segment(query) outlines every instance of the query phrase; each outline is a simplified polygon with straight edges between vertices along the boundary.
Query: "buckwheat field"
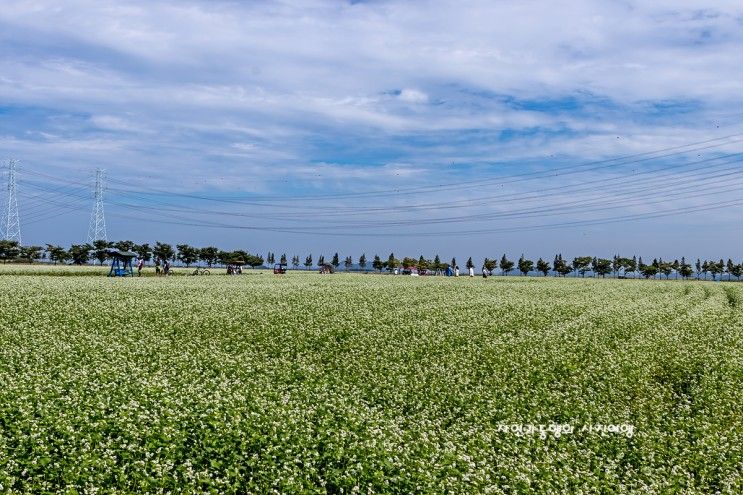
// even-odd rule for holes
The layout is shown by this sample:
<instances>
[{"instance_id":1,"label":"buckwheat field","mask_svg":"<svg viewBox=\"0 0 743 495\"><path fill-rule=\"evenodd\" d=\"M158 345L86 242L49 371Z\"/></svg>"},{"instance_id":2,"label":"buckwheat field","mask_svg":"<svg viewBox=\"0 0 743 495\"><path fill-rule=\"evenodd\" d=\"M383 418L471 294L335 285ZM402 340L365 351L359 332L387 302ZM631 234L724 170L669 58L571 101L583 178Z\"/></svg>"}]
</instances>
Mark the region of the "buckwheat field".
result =
<instances>
[{"instance_id":1,"label":"buckwheat field","mask_svg":"<svg viewBox=\"0 0 743 495\"><path fill-rule=\"evenodd\" d=\"M731 283L495 277L488 279L297 273L280 276L254 273L238 276L109 279L99 276L57 277L19 273L0 275L0 492L73 493L120 492L145 493L504 493L743 492L743 285Z\"/></svg>"}]
</instances>

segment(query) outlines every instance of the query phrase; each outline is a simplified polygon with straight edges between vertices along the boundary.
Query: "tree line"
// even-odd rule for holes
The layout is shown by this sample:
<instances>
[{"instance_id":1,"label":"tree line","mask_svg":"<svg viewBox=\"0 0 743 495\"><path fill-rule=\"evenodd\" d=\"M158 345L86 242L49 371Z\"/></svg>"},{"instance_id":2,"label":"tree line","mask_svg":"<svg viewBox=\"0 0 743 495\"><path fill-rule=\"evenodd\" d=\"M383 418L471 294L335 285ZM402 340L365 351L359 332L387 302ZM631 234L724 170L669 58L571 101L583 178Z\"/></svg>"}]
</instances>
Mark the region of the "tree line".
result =
<instances>
[{"instance_id":1,"label":"tree line","mask_svg":"<svg viewBox=\"0 0 743 495\"><path fill-rule=\"evenodd\" d=\"M432 260L423 256L398 258L392 253L385 259L375 254L370 261L363 253L355 263L352 256L341 258L337 252L327 260L320 254L315 261L311 253L302 260L297 254L289 260L286 253L277 258L274 252L268 252L265 257L242 250L225 251L213 246L197 247L186 244L171 244L160 242L139 244L128 240L112 242L101 240L83 244L73 244L67 249L58 245L48 244L44 246L21 246L16 241L0 240L0 261L32 262L45 259L54 264L61 263L84 264L95 261L102 265L109 257L109 250L131 251L147 263L154 260L167 260L178 261L187 267L200 262L210 266L238 263L253 267L280 263L298 269L303 266L306 270L331 264L336 269L343 265L346 270L352 270L355 264L363 271L370 269L377 271L414 270L420 273L441 275L449 268L458 267L456 258L444 262L437 254ZM671 278L721 279L725 276L739 280L743 273L743 263L735 263L731 260L697 260L692 266L684 257L671 261L657 258L648 263L643 262L642 257L627 258L616 255L611 259L579 255L571 260L565 259L559 254L550 262L540 258L534 261L521 256L518 260L510 260L505 254L499 259L485 257L480 270L492 274L509 275L513 272L526 276L532 273L544 275L565 276L571 275L585 277L587 273L597 277L611 275L618 277ZM471 256L464 264L465 268L476 268Z\"/></svg>"}]
</instances>

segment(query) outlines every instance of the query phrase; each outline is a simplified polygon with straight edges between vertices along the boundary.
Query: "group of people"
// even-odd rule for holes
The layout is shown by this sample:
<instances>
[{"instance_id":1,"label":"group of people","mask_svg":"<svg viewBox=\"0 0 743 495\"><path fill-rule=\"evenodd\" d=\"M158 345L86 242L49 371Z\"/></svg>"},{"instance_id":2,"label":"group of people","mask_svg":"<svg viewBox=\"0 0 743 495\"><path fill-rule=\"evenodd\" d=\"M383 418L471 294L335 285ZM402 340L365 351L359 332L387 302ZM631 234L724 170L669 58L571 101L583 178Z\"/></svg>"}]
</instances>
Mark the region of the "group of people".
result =
<instances>
[{"instance_id":1,"label":"group of people","mask_svg":"<svg viewBox=\"0 0 743 495\"><path fill-rule=\"evenodd\" d=\"M167 276L170 274L170 270L171 266L169 260L165 259L164 261L158 258L155 261L155 266L156 276ZM144 261L140 260L138 264L138 275L141 276L141 272L144 266Z\"/></svg>"},{"instance_id":2,"label":"group of people","mask_svg":"<svg viewBox=\"0 0 743 495\"><path fill-rule=\"evenodd\" d=\"M445 271L446 276L451 276L460 277L460 269L457 264L453 269L451 266L447 266L446 273ZM490 270L483 264L482 270L482 274L483 278L486 278L492 274ZM475 274L474 267L468 267L468 273L469 277L474 277Z\"/></svg>"},{"instance_id":3,"label":"group of people","mask_svg":"<svg viewBox=\"0 0 743 495\"><path fill-rule=\"evenodd\" d=\"M238 275L242 274L242 266L240 265L235 265L229 264L227 267L227 275Z\"/></svg>"}]
</instances>

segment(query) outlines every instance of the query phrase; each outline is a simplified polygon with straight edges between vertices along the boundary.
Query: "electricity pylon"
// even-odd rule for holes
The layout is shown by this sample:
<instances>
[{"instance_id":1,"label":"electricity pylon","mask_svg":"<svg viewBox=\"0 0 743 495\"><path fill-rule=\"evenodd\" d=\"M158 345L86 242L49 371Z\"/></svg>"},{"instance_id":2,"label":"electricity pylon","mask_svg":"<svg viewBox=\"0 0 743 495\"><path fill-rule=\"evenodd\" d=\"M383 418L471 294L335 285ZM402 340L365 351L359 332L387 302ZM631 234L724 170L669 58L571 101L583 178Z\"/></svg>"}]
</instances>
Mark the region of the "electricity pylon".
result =
<instances>
[{"instance_id":1,"label":"electricity pylon","mask_svg":"<svg viewBox=\"0 0 743 495\"><path fill-rule=\"evenodd\" d=\"M3 240L17 241L21 246L21 237L16 186L16 171L17 161L11 158L8 163L8 172L7 195L3 210L2 224L0 228Z\"/></svg>"},{"instance_id":2,"label":"electricity pylon","mask_svg":"<svg viewBox=\"0 0 743 495\"><path fill-rule=\"evenodd\" d=\"M103 201L103 194L104 186L103 181L104 177L102 169L96 169L95 195L94 193L95 202L91 216L88 232L88 243L92 243L97 240L107 241L107 239Z\"/></svg>"}]
</instances>

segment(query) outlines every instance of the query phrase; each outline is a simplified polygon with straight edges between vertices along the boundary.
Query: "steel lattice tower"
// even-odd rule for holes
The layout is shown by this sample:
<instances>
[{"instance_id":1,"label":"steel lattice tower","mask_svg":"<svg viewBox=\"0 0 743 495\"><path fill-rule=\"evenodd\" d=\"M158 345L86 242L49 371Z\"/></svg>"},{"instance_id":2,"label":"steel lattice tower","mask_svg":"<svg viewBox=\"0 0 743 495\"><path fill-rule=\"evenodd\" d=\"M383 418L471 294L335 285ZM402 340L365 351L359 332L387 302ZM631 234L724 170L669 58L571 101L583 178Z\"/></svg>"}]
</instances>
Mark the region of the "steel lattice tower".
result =
<instances>
[{"instance_id":1,"label":"steel lattice tower","mask_svg":"<svg viewBox=\"0 0 743 495\"><path fill-rule=\"evenodd\" d=\"M103 201L103 194L104 186L103 182L104 178L104 172L101 168L96 170L95 195L95 204L91 215L88 233L88 242L92 244L95 240L102 240L107 241L107 239Z\"/></svg>"},{"instance_id":2,"label":"steel lattice tower","mask_svg":"<svg viewBox=\"0 0 743 495\"><path fill-rule=\"evenodd\" d=\"M3 206L3 211L2 224L0 228L3 240L17 241L21 246L21 238L19 216L16 189L16 171L17 161L11 158L8 163L8 177L6 202Z\"/></svg>"}]
</instances>

